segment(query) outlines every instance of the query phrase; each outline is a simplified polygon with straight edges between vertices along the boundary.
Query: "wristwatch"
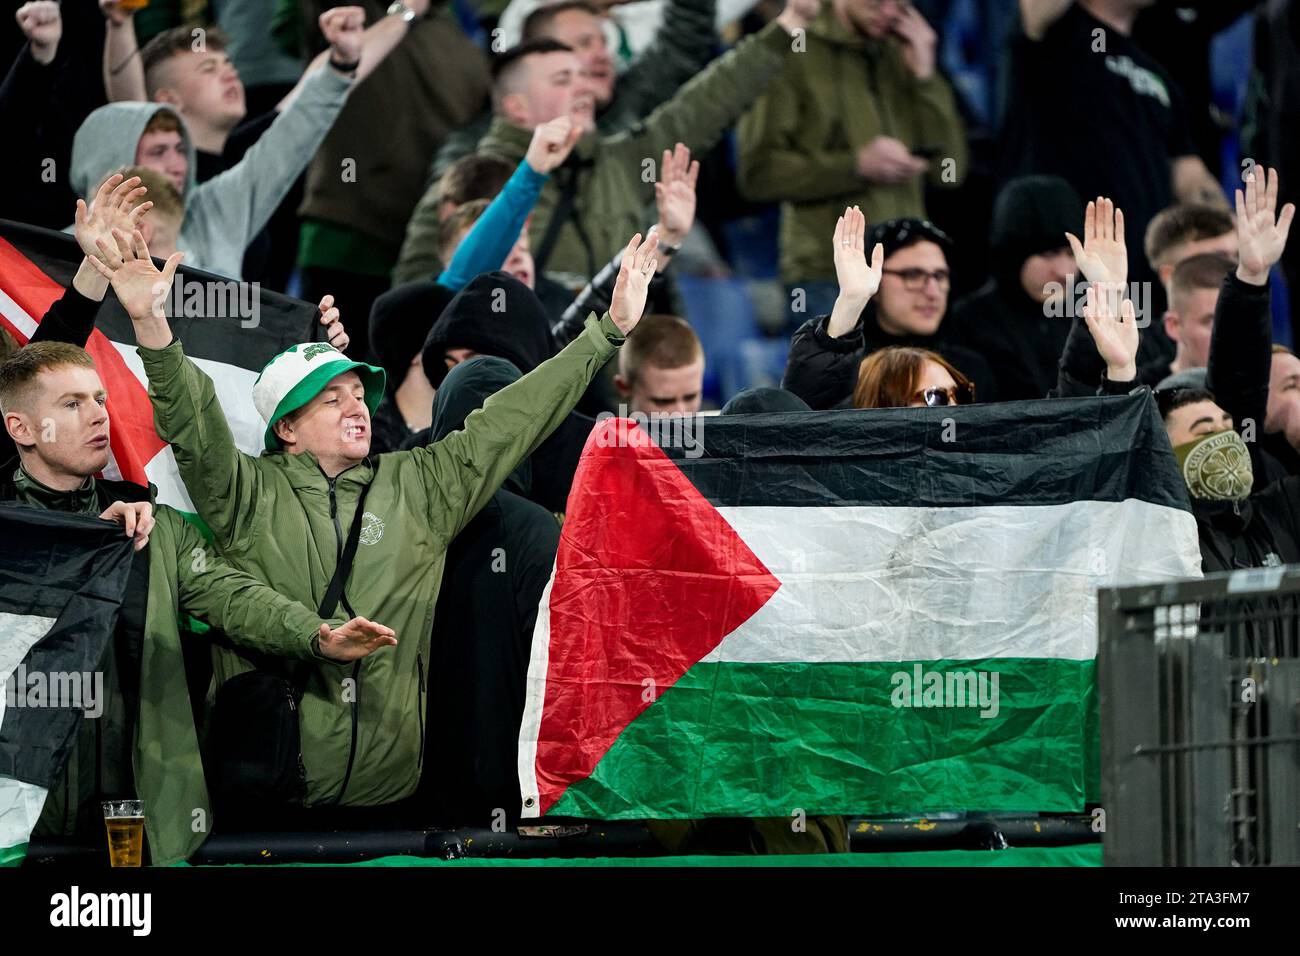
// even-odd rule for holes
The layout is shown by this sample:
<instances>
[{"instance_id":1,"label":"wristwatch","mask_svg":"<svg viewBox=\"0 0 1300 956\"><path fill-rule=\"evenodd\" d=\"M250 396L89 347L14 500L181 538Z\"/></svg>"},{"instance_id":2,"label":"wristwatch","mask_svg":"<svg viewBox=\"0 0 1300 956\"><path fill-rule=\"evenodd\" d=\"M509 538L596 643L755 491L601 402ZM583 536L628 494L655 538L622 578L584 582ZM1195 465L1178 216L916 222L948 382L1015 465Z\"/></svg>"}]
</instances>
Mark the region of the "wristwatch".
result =
<instances>
[{"instance_id":1,"label":"wristwatch","mask_svg":"<svg viewBox=\"0 0 1300 956\"><path fill-rule=\"evenodd\" d=\"M418 17L415 11L408 6L401 0L394 0L388 8L386 12L388 16L400 15L404 23L411 25Z\"/></svg>"}]
</instances>

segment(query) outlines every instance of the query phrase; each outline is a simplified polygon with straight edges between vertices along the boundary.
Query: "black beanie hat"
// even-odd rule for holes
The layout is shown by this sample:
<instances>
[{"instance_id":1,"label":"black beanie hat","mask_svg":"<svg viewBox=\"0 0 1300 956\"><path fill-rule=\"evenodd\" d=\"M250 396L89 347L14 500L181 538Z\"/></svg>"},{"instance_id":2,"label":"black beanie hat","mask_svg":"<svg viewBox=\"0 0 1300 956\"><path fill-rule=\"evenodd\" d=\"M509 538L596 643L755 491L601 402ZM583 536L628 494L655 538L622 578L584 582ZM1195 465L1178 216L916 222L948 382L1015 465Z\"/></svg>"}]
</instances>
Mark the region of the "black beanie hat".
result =
<instances>
[{"instance_id":1,"label":"black beanie hat","mask_svg":"<svg viewBox=\"0 0 1300 956\"><path fill-rule=\"evenodd\" d=\"M447 349L465 348L480 354L504 358L525 374L557 352L547 313L535 293L521 282L502 270L478 275L452 299L433 326L424 342L422 360L426 375L435 389L448 374L444 356Z\"/></svg>"},{"instance_id":2,"label":"black beanie hat","mask_svg":"<svg viewBox=\"0 0 1300 956\"><path fill-rule=\"evenodd\" d=\"M883 244L886 259L897 251L924 240L933 242L940 246L946 256L951 255L953 244L951 238L942 230L929 221L912 218L897 218L878 223L869 230L865 238L864 248L866 257L870 263L872 251L877 243Z\"/></svg>"},{"instance_id":3,"label":"black beanie hat","mask_svg":"<svg viewBox=\"0 0 1300 956\"><path fill-rule=\"evenodd\" d=\"M412 359L421 353L424 341L439 316L455 295L451 290L430 280L416 280L395 287L377 297L372 306L369 325L370 347L379 365L385 369L390 385L395 389L402 383Z\"/></svg>"}]
</instances>

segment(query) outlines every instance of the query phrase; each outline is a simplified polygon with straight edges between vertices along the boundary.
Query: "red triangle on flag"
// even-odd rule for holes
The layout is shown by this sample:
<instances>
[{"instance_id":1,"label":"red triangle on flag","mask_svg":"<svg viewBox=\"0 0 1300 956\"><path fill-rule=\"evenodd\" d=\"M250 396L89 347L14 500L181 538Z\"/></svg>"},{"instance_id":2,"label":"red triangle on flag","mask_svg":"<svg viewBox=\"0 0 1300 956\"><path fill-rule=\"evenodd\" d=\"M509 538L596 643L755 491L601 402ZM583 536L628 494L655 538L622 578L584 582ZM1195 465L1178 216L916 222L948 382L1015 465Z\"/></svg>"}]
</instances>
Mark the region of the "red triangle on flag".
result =
<instances>
[{"instance_id":1,"label":"red triangle on flag","mask_svg":"<svg viewBox=\"0 0 1300 956\"><path fill-rule=\"evenodd\" d=\"M157 435L153 422L153 408L144 385L130 370L116 347L102 332L95 329L86 345L107 393L111 453L123 479L143 485L149 484L144 466L167 446ZM23 318L38 323L51 305L65 293L65 287L45 273L8 241L0 239L0 288L20 313L9 316L0 303L0 322L21 346L27 344Z\"/></svg>"},{"instance_id":2,"label":"red triangle on flag","mask_svg":"<svg viewBox=\"0 0 1300 956\"><path fill-rule=\"evenodd\" d=\"M715 508L637 424L629 419L607 419L599 424L588 439L570 494L550 595L548 663L535 762L540 812L545 813L571 784L586 778L628 725L770 599L781 585Z\"/></svg>"}]
</instances>

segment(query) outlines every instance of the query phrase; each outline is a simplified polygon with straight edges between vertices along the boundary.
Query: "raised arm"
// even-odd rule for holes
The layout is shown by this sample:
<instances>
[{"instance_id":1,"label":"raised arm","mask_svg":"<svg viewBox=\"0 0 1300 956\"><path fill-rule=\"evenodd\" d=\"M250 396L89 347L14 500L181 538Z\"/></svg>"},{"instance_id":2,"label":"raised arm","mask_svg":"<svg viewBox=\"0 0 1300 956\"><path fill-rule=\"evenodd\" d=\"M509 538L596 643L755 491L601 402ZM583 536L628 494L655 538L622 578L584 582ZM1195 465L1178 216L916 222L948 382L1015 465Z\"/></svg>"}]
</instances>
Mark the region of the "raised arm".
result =
<instances>
[{"instance_id":1,"label":"raised arm","mask_svg":"<svg viewBox=\"0 0 1300 956\"><path fill-rule=\"evenodd\" d=\"M678 88L706 66L712 56L716 35L714 25L716 0L669 0L664 5L663 18L653 41L618 80L615 102L622 113L639 117L645 116L674 94Z\"/></svg>"},{"instance_id":2,"label":"raised arm","mask_svg":"<svg viewBox=\"0 0 1300 956\"><path fill-rule=\"evenodd\" d=\"M464 428L426 447L406 453L421 456L430 497L431 518L444 524L450 514L452 535L465 526L508 476L566 417L592 380L638 323L644 307L648 286L656 267L654 254L658 239L652 234L643 244L638 233L625 250L610 311L600 320L590 316L584 334L556 355L490 398L466 418Z\"/></svg>"},{"instance_id":3,"label":"raised arm","mask_svg":"<svg viewBox=\"0 0 1300 956\"><path fill-rule=\"evenodd\" d=\"M691 160L690 150L679 142L673 150L664 150L655 192L658 220L651 230L659 236L660 244L655 254L659 264L650 288L652 292L693 225L697 203L696 188L700 163ZM615 256L584 288L552 327L552 333L558 346L566 345L582 333L585 316L591 313L602 314L609 309L616 281L620 272L623 249Z\"/></svg>"},{"instance_id":4,"label":"raised arm","mask_svg":"<svg viewBox=\"0 0 1300 956\"><path fill-rule=\"evenodd\" d=\"M99 0L100 9L104 16L106 29L103 59L103 76L105 91L109 102L130 101L144 101L148 99L144 71L134 24L134 9L124 8L119 0Z\"/></svg>"},{"instance_id":5,"label":"raised arm","mask_svg":"<svg viewBox=\"0 0 1300 956\"><path fill-rule=\"evenodd\" d=\"M582 134L582 130L574 125L570 117L564 116L537 126L525 157L501 191L492 201L460 244L448 266L435 281L453 291L459 291L479 274L501 268L518 238L551 172L563 163Z\"/></svg>"},{"instance_id":6,"label":"raised arm","mask_svg":"<svg viewBox=\"0 0 1300 956\"><path fill-rule=\"evenodd\" d=\"M690 81L669 101L655 110L639 130L611 140L629 161L629 168L638 168L641 159L679 141L698 154L712 147L727 129L739 120L782 69L788 57L798 55L792 52L792 33L807 26L819 9L820 0L789 0L776 19L756 35L743 40Z\"/></svg>"},{"instance_id":7,"label":"raised arm","mask_svg":"<svg viewBox=\"0 0 1300 956\"><path fill-rule=\"evenodd\" d=\"M307 77L333 62L347 65L355 63L354 82L360 82L370 75L395 47L401 43L410 31L410 25L399 15L384 15L364 31L365 11L361 6L331 8L320 15L319 25L323 34L332 47L317 54L309 63L298 83L277 105L277 110L286 110L300 92ZM407 0L406 5L421 18L428 10L429 0Z\"/></svg>"},{"instance_id":8,"label":"raised arm","mask_svg":"<svg viewBox=\"0 0 1300 956\"><path fill-rule=\"evenodd\" d=\"M160 272L153 263L142 235L137 231L129 237L119 230L113 230L114 244L98 243L107 261L87 260L110 281L120 303L132 320L154 410L154 421L158 436L171 445L180 475L200 517L211 529L221 551L240 550L251 527L265 517L246 514L243 503L255 497L259 478L253 459L238 449L210 378L185 356L180 343L174 339L163 310L175 272L184 254L178 252L169 258Z\"/></svg>"},{"instance_id":9,"label":"raised arm","mask_svg":"<svg viewBox=\"0 0 1300 956\"><path fill-rule=\"evenodd\" d=\"M1120 288L1127 288L1128 265L1123 212L1104 196L1095 200L1088 202L1085 213L1084 238L1082 242L1071 233L1064 234L1073 252L1079 272L1091 283L1101 283ZM1073 322L1060 358L1057 388L1053 391L1054 397L1071 397L1094 394L1102 382L1106 364L1096 348L1093 335L1083 317L1077 317Z\"/></svg>"},{"instance_id":10,"label":"raised arm","mask_svg":"<svg viewBox=\"0 0 1300 956\"><path fill-rule=\"evenodd\" d=\"M235 166L199 186L190 200L190 216L196 216L195 206L202 206L216 220L240 225L245 233L237 238L245 245L262 229L299 176L308 166L342 109L353 82L350 75L332 65L305 78L293 100ZM337 8L322 15L320 24L331 44L331 62L351 65L345 58L358 56L362 32L355 8Z\"/></svg>"},{"instance_id":11,"label":"raised arm","mask_svg":"<svg viewBox=\"0 0 1300 956\"><path fill-rule=\"evenodd\" d=\"M84 347L92 332L99 305L108 289L109 282L89 261L91 256L102 262L105 254L99 249L98 242L113 243L112 229L133 230L154 203L142 199L147 191L137 176L127 180L120 174L113 174L101 185L90 208L78 198L75 215L74 236L85 255L68 290L49 308L30 341L61 341Z\"/></svg>"},{"instance_id":12,"label":"raised arm","mask_svg":"<svg viewBox=\"0 0 1300 956\"><path fill-rule=\"evenodd\" d=\"M1238 430L1251 429L1259 440L1267 408L1271 361L1271 322L1269 273L1283 253L1296 208L1288 202L1277 215L1279 185L1276 170L1269 169L1264 177L1253 171L1247 177L1244 190L1236 190L1236 224L1239 248L1239 263L1235 273L1224 282L1215 311L1207 370L1207 387L1214 392L1218 405L1231 415Z\"/></svg>"},{"instance_id":13,"label":"raised arm","mask_svg":"<svg viewBox=\"0 0 1300 956\"><path fill-rule=\"evenodd\" d=\"M812 318L797 330L792 340L783 386L801 397L815 410L833 407L851 394L856 383L863 339L861 314L878 289L883 275L884 250L881 244L874 246L869 266L865 254L866 219L858 207L848 207L837 222L832 241L839 293L830 316Z\"/></svg>"},{"instance_id":14,"label":"raised arm","mask_svg":"<svg viewBox=\"0 0 1300 956\"><path fill-rule=\"evenodd\" d=\"M1073 4L1075 0L1019 0L1023 32L1031 40L1036 42L1042 40L1050 27L1065 14Z\"/></svg>"}]
</instances>

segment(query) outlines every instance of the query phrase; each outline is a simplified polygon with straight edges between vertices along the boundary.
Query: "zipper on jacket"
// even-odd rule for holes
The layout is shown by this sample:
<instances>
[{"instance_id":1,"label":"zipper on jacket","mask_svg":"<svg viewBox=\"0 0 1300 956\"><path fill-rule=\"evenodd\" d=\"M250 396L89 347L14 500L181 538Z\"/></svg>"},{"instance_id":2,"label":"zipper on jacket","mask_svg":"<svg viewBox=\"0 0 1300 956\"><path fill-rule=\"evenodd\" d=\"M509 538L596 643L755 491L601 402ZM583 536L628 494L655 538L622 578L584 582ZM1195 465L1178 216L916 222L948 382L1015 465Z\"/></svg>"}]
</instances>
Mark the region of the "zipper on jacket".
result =
<instances>
[{"instance_id":1,"label":"zipper on jacket","mask_svg":"<svg viewBox=\"0 0 1300 956\"><path fill-rule=\"evenodd\" d=\"M354 665L352 676L354 684L354 697L351 707L351 740L348 760L340 789L334 803L340 804L346 791L354 765L358 741L358 714L360 691L360 677L361 663L359 659Z\"/></svg>"},{"instance_id":2,"label":"zipper on jacket","mask_svg":"<svg viewBox=\"0 0 1300 956\"><path fill-rule=\"evenodd\" d=\"M418 711L420 735L420 747L417 759L417 769L421 769L423 756L425 748L425 680L421 653L417 653L418 682Z\"/></svg>"}]
</instances>

